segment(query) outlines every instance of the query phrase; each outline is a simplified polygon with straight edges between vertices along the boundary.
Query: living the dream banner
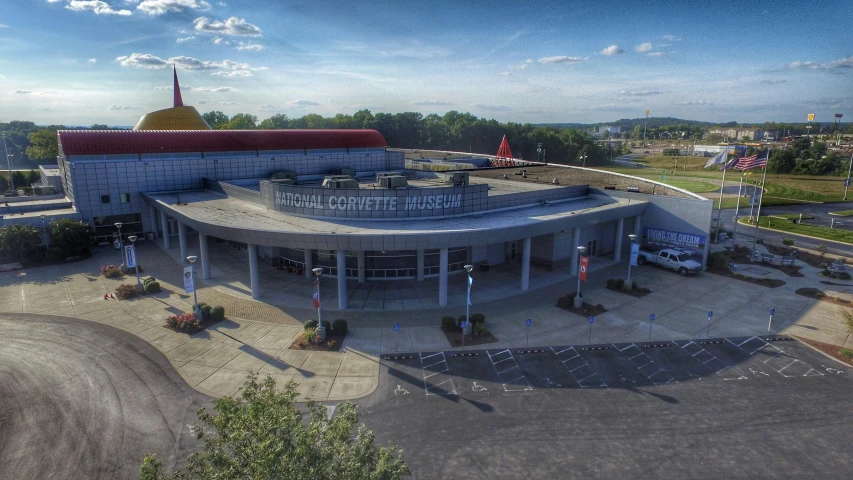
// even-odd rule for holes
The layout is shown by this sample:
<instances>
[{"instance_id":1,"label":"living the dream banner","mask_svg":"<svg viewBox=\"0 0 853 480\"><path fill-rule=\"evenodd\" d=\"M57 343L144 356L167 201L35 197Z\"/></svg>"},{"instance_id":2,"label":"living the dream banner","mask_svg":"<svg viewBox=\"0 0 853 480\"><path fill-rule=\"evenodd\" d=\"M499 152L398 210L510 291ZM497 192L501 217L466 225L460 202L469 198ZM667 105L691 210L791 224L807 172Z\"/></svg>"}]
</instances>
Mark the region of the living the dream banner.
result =
<instances>
[{"instance_id":1,"label":"living the dream banner","mask_svg":"<svg viewBox=\"0 0 853 480\"><path fill-rule=\"evenodd\" d=\"M702 235L698 235L660 229L643 227L643 237L648 242L673 245L674 246L703 248L706 242L706 237Z\"/></svg>"}]
</instances>

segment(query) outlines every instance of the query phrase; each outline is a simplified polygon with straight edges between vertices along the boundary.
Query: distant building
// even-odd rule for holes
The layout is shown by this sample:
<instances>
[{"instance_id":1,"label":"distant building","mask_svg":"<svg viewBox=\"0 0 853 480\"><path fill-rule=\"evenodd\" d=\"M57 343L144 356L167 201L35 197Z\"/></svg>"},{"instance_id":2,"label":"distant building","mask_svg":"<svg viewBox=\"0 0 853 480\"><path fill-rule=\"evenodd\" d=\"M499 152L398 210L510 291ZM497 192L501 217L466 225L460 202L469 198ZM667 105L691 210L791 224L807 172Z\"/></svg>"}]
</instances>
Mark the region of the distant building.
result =
<instances>
[{"instance_id":1,"label":"distant building","mask_svg":"<svg viewBox=\"0 0 853 480\"><path fill-rule=\"evenodd\" d=\"M728 140L742 140L745 136L749 140L756 140L761 139L764 135L764 131L759 128L729 128L727 129L715 129L709 130L709 134L714 135L719 135Z\"/></svg>"}]
</instances>

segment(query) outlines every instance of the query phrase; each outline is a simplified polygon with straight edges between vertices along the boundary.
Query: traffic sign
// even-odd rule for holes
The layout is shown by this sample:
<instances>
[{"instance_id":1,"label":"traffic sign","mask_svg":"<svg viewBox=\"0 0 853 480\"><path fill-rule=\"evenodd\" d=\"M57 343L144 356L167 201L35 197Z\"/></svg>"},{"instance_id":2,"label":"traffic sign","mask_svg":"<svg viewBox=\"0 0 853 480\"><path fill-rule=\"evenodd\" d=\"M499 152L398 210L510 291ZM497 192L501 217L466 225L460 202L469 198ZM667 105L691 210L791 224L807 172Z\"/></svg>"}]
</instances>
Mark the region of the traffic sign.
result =
<instances>
[{"instance_id":1,"label":"traffic sign","mask_svg":"<svg viewBox=\"0 0 853 480\"><path fill-rule=\"evenodd\" d=\"M708 314L708 318L711 319L713 315L713 311L709 311Z\"/></svg>"},{"instance_id":2,"label":"traffic sign","mask_svg":"<svg viewBox=\"0 0 853 480\"><path fill-rule=\"evenodd\" d=\"M850 187L851 185L851 180L852 179L849 178L845 179L844 184L846 187Z\"/></svg>"},{"instance_id":3,"label":"traffic sign","mask_svg":"<svg viewBox=\"0 0 853 480\"><path fill-rule=\"evenodd\" d=\"M771 308L770 313L770 315L775 315L775 308Z\"/></svg>"},{"instance_id":4,"label":"traffic sign","mask_svg":"<svg viewBox=\"0 0 853 480\"><path fill-rule=\"evenodd\" d=\"M590 324L594 323L595 318L594 316L590 316L588 320Z\"/></svg>"},{"instance_id":5,"label":"traffic sign","mask_svg":"<svg viewBox=\"0 0 853 480\"><path fill-rule=\"evenodd\" d=\"M399 331L400 329L400 327L399 323L395 323L394 326L394 331Z\"/></svg>"},{"instance_id":6,"label":"traffic sign","mask_svg":"<svg viewBox=\"0 0 853 480\"><path fill-rule=\"evenodd\" d=\"M815 117L815 114L813 113L809 113L807 118L809 122L813 121Z\"/></svg>"},{"instance_id":7,"label":"traffic sign","mask_svg":"<svg viewBox=\"0 0 853 480\"><path fill-rule=\"evenodd\" d=\"M532 325L532 321L531 319L527 319L526 322L526 326L528 327Z\"/></svg>"},{"instance_id":8,"label":"traffic sign","mask_svg":"<svg viewBox=\"0 0 853 480\"><path fill-rule=\"evenodd\" d=\"M654 321L655 319L655 314L650 314L650 321Z\"/></svg>"},{"instance_id":9,"label":"traffic sign","mask_svg":"<svg viewBox=\"0 0 853 480\"><path fill-rule=\"evenodd\" d=\"M461 321L461 328L463 328L463 329L467 327L468 323L467 321L463 321L462 323ZM395 330L399 329L395 327Z\"/></svg>"}]
</instances>

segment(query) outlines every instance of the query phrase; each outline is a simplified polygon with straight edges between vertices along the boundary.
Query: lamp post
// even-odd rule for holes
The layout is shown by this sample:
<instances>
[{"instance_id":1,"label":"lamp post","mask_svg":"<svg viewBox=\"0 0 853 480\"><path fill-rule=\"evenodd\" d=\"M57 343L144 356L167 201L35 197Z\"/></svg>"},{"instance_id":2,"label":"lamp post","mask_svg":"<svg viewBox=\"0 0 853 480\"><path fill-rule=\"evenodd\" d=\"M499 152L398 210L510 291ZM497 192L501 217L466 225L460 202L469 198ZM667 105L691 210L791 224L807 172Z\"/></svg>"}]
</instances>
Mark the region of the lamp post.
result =
<instances>
[{"instance_id":1,"label":"lamp post","mask_svg":"<svg viewBox=\"0 0 853 480\"><path fill-rule=\"evenodd\" d=\"M848 168L848 174L845 180L845 191L843 199L847 201L848 194L848 190L851 185L851 171L853 171L853 154L851 154L851 157L850 162Z\"/></svg>"},{"instance_id":2,"label":"lamp post","mask_svg":"<svg viewBox=\"0 0 853 480\"><path fill-rule=\"evenodd\" d=\"M194 281L195 270L194 269L194 264L198 258L195 256L189 256L185 258L191 265L191 282L193 287L194 305L194 313L197 319L201 320L201 313L199 310L197 298L197 294Z\"/></svg>"},{"instance_id":3,"label":"lamp post","mask_svg":"<svg viewBox=\"0 0 853 480\"><path fill-rule=\"evenodd\" d=\"M574 300L574 307L579 309L582 305L582 301L580 289L581 281L581 258L584 254L586 250L586 247L578 246L577 249L579 253L578 262L578 274L577 289L576 296Z\"/></svg>"},{"instance_id":4,"label":"lamp post","mask_svg":"<svg viewBox=\"0 0 853 480\"><path fill-rule=\"evenodd\" d=\"M463 329L462 335L463 347L464 345L464 338L466 334L466 329L470 333L473 329L470 317L470 295L472 284L473 283L466 278L468 292L466 300L466 325ZM464 268L467 272L469 279L472 269L473 271L473 265L464 265Z\"/></svg>"},{"instance_id":5,"label":"lamp post","mask_svg":"<svg viewBox=\"0 0 853 480\"><path fill-rule=\"evenodd\" d=\"M631 284L631 269L633 257L633 253L629 253L629 259L628 272L627 277L626 284ZM637 237L637 235L633 234L629 234L628 236L630 240L631 245L631 249L633 250L633 246L635 241Z\"/></svg>"},{"instance_id":6,"label":"lamp post","mask_svg":"<svg viewBox=\"0 0 853 480\"><path fill-rule=\"evenodd\" d=\"M317 282L318 322L318 326L316 330L316 334L323 340L327 339L326 338L326 330L322 322L322 317L321 310L322 306L320 302L320 277L322 273L323 269L320 267L311 269L317 278L316 282ZM345 273L339 272L339 275Z\"/></svg>"},{"instance_id":7,"label":"lamp post","mask_svg":"<svg viewBox=\"0 0 853 480\"><path fill-rule=\"evenodd\" d=\"M144 287L141 285L139 277L138 258L134 258L135 262L134 262L136 278L137 282L136 287L138 292L142 293ZM134 247L133 252L134 250L134 256L136 255L135 250L135 242L138 238L135 234L128 237Z\"/></svg>"},{"instance_id":8,"label":"lamp post","mask_svg":"<svg viewBox=\"0 0 853 480\"><path fill-rule=\"evenodd\" d=\"M41 213L40 218L43 232L45 237L45 241L46 247L50 248L49 247L49 237L46 230L45 221L46 215L42 214Z\"/></svg>"},{"instance_id":9,"label":"lamp post","mask_svg":"<svg viewBox=\"0 0 853 480\"><path fill-rule=\"evenodd\" d=\"M6 136L3 132L2 136L4 148L4 152L6 157L7 162L7 166L9 174L9 180L11 188L10 189L11 192L15 192L15 188L13 175L12 171L11 164L6 143Z\"/></svg>"},{"instance_id":10,"label":"lamp post","mask_svg":"<svg viewBox=\"0 0 853 480\"><path fill-rule=\"evenodd\" d=\"M585 152L583 155L579 157L579 161L580 159L582 162L582 166L585 167L585 162L588 157L588 156Z\"/></svg>"},{"instance_id":11,"label":"lamp post","mask_svg":"<svg viewBox=\"0 0 853 480\"><path fill-rule=\"evenodd\" d=\"M117 222L114 224L118 231L119 248L121 252L122 258L122 264L120 265L124 266L126 262L124 255L123 248L123 243L121 235L121 228L124 224L120 222Z\"/></svg>"}]
</instances>

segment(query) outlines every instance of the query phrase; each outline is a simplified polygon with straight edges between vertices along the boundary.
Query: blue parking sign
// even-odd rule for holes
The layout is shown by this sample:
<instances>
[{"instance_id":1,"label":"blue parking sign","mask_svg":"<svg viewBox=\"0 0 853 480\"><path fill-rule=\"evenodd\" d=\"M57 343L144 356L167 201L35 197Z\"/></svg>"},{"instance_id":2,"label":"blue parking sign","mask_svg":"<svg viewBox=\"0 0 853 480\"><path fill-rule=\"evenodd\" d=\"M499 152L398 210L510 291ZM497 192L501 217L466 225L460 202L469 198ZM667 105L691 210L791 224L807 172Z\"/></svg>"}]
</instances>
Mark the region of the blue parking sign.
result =
<instances>
[{"instance_id":1,"label":"blue parking sign","mask_svg":"<svg viewBox=\"0 0 853 480\"><path fill-rule=\"evenodd\" d=\"M852 179L848 178L844 180L844 185L848 187L853 186L852 184L851 186L851 180Z\"/></svg>"},{"instance_id":2,"label":"blue parking sign","mask_svg":"<svg viewBox=\"0 0 853 480\"><path fill-rule=\"evenodd\" d=\"M467 327L468 322L467 321L463 321L462 323L461 321L461 328L463 328L463 329Z\"/></svg>"},{"instance_id":3,"label":"blue parking sign","mask_svg":"<svg viewBox=\"0 0 853 480\"><path fill-rule=\"evenodd\" d=\"M526 326L528 327L532 325L532 321L533 320L529 319L527 320L526 321Z\"/></svg>"},{"instance_id":4,"label":"blue parking sign","mask_svg":"<svg viewBox=\"0 0 853 480\"><path fill-rule=\"evenodd\" d=\"M709 311L708 313L708 317L709 319L712 318L713 314L713 311Z\"/></svg>"},{"instance_id":5,"label":"blue parking sign","mask_svg":"<svg viewBox=\"0 0 853 480\"><path fill-rule=\"evenodd\" d=\"M770 313L770 315L775 315L775 308L771 308Z\"/></svg>"},{"instance_id":6,"label":"blue parking sign","mask_svg":"<svg viewBox=\"0 0 853 480\"><path fill-rule=\"evenodd\" d=\"M399 323L395 323L394 326L394 331L399 331L400 329L400 327Z\"/></svg>"},{"instance_id":7,"label":"blue parking sign","mask_svg":"<svg viewBox=\"0 0 853 480\"><path fill-rule=\"evenodd\" d=\"M650 321L654 321L655 319L655 314L650 314L650 318L649 316Z\"/></svg>"},{"instance_id":8,"label":"blue parking sign","mask_svg":"<svg viewBox=\"0 0 853 480\"><path fill-rule=\"evenodd\" d=\"M588 320L590 324L594 323L595 318L594 316L590 316Z\"/></svg>"}]
</instances>

